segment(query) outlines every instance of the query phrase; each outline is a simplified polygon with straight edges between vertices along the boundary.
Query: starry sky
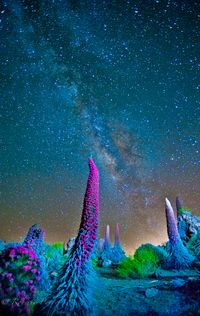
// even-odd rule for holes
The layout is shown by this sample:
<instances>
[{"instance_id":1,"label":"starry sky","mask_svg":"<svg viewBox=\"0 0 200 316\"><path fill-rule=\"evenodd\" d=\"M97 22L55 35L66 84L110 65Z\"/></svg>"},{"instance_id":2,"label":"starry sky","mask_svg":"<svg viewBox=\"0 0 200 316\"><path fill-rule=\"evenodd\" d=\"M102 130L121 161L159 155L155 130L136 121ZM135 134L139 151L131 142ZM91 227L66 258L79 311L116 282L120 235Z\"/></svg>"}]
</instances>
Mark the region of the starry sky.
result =
<instances>
[{"instance_id":1,"label":"starry sky","mask_svg":"<svg viewBox=\"0 0 200 316\"><path fill-rule=\"evenodd\" d=\"M100 203L101 207L100 230L101 238L106 224L110 224L112 240L115 223L119 222L121 229L121 241L126 250L130 252L142 243L150 242L158 245L166 240L166 229L164 201L166 195L173 203L177 194L181 197L186 207L190 207L195 215L200 215L200 103L199 98L200 84L199 79L200 53L200 1L144 0L31 0L3 0L0 10L0 99L2 118L1 133L3 137L1 154L2 160L1 171L2 179L0 219L1 226L0 239L8 241L21 240L30 225L36 223L45 228L47 242L65 240L76 235L79 225L88 172L87 157L92 156L100 172Z\"/></svg>"}]
</instances>

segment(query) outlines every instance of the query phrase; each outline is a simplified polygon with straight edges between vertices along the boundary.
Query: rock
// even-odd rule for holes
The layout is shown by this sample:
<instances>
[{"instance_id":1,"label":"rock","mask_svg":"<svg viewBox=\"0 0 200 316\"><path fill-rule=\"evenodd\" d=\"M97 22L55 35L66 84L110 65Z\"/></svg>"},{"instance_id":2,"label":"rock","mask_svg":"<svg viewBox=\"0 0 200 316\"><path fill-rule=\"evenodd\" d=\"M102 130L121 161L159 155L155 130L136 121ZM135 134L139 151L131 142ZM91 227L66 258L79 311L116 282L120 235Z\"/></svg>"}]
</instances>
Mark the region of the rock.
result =
<instances>
[{"instance_id":1,"label":"rock","mask_svg":"<svg viewBox=\"0 0 200 316\"><path fill-rule=\"evenodd\" d=\"M146 297L150 298L153 297L157 296L159 292L159 290L155 288L150 288L146 290L145 293Z\"/></svg>"},{"instance_id":2,"label":"rock","mask_svg":"<svg viewBox=\"0 0 200 316\"><path fill-rule=\"evenodd\" d=\"M101 267L107 268L112 266L112 261L108 259L104 259L104 261L101 257L98 262L98 266Z\"/></svg>"},{"instance_id":3,"label":"rock","mask_svg":"<svg viewBox=\"0 0 200 316\"><path fill-rule=\"evenodd\" d=\"M184 286L186 282L185 280L178 278L176 279L175 279L172 281L171 282L172 287L176 288Z\"/></svg>"},{"instance_id":4,"label":"rock","mask_svg":"<svg viewBox=\"0 0 200 316\"><path fill-rule=\"evenodd\" d=\"M76 237L73 237L69 239L67 243L66 241L64 244L64 254L69 254L69 253L73 247L74 246Z\"/></svg>"},{"instance_id":5,"label":"rock","mask_svg":"<svg viewBox=\"0 0 200 316\"><path fill-rule=\"evenodd\" d=\"M106 267L104 268L109 267L112 265L112 261L107 259L106 261L105 259L102 263L102 267Z\"/></svg>"}]
</instances>

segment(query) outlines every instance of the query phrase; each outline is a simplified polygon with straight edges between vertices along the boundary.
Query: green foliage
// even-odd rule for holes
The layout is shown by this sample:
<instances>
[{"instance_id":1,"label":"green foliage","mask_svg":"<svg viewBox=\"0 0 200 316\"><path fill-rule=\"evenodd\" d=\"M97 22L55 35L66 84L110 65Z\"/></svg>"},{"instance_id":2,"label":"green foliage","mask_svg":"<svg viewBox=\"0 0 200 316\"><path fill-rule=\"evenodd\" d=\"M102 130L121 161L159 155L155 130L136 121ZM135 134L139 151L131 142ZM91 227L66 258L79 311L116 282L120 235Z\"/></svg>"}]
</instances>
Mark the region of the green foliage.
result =
<instances>
[{"instance_id":1,"label":"green foliage","mask_svg":"<svg viewBox=\"0 0 200 316\"><path fill-rule=\"evenodd\" d=\"M48 262L48 260L53 258L54 256L63 255L63 242L55 242L55 243L48 245L50 244L46 244L45 249L45 256L47 260Z\"/></svg>"},{"instance_id":2,"label":"green foliage","mask_svg":"<svg viewBox=\"0 0 200 316\"><path fill-rule=\"evenodd\" d=\"M98 258L96 257L92 258L91 259L92 267L95 268L98 266Z\"/></svg>"},{"instance_id":3,"label":"green foliage","mask_svg":"<svg viewBox=\"0 0 200 316\"><path fill-rule=\"evenodd\" d=\"M164 251L160 248L149 244L145 244L138 248L135 253L134 256L130 256L122 262L117 270L118 275L122 277L129 277L138 278L136 277L143 278L148 277L153 275L156 271L162 261L165 257L166 256Z\"/></svg>"},{"instance_id":4,"label":"green foliage","mask_svg":"<svg viewBox=\"0 0 200 316\"><path fill-rule=\"evenodd\" d=\"M155 246L151 244L145 244L141 246L135 251L134 258L138 259L138 261L144 261L142 260L148 261L152 259L152 261L156 261L161 262L166 259L167 255L167 254L164 249L160 246Z\"/></svg>"},{"instance_id":5,"label":"green foliage","mask_svg":"<svg viewBox=\"0 0 200 316\"><path fill-rule=\"evenodd\" d=\"M134 256L129 256L124 260L123 260L119 266L116 271L117 271L118 275L121 277L129 277L129 276L131 277L134 273L135 269Z\"/></svg>"},{"instance_id":6,"label":"green foliage","mask_svg":"<svg viewBox=\"0 0 200 316\"><path fill-rule=\"evenodd\" d=\"M178 213L181 215L183 212L192 213L191 209L187 208L182 208L184 207L178 209Z\"/></svg>"},{"instance_id":7,"label":"green foliage","mask_svg":"<svg viewBox=\"0 0 200 316\"><path fill-rule=\"evenodd\" d=\"M53 242L55 243L51 244L52 247L56 249L61 253L63 253L64 243L62 242Z\"/></svg>"},{"instance_id":8,"label":"green foliage","mask_svg":"<svg viewBox=\"0 0 200 316\"><path fill-rule=\"evenodd\" d=\"M57 242L55 243L50 245L48 244L45 245L45 257L47 269L48 274L52 277L52 273L58 272L58 271L61 267L66 259L66 256L63 255L63 243L61 242Z\"/></svg>"}]
</instances>

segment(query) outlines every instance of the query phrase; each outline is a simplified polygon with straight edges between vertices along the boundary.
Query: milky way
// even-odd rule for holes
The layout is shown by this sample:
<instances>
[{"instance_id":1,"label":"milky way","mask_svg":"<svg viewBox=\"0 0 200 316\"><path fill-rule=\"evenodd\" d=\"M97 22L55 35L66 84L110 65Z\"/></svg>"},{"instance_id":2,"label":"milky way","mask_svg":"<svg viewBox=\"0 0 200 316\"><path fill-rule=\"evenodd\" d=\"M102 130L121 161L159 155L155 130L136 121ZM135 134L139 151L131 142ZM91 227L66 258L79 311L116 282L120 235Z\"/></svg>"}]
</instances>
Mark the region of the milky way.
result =
<instances>
[{"instance_id":1,"label":"milky way","mask_svg":"<svg viewBox=\"0 0 200 316\"><path fill-rule=\"evenodd\" d=\"M200 205L200 109L199 96L200 6L199 1L146 0L142 1L92 1L42 0L28 1L4 0L0 12L1 51L0 66L1 81L2 129L3 140L2 153L2 201L0 213L1 229L0 238L6 240L20 240L30 225L37 223L45 228L47 241L65 240L76 234L79 225L83 198L88 174L87 159L91 155L100 171L101 183L101 215L100 234L108 223L112 228L117 221L121 225L121 239L127 250L132 250L141 243L149 242L158 243L166 241L166 227L164 213L164 199L166 195L173 202L176 195L182 196L185 206L190 207L195 214L199 214Z\"/></svg>"}]
</instances>

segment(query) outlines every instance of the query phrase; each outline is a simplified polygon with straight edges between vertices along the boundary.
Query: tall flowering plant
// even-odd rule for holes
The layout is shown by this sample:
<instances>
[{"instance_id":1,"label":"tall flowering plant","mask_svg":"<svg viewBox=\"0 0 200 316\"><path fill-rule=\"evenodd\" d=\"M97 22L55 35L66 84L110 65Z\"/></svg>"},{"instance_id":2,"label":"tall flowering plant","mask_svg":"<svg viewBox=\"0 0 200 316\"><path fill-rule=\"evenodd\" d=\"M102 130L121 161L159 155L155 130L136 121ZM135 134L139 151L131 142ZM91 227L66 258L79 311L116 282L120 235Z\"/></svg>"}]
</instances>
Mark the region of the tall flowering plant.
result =
<instances>
[{"instance_id":1,"label":"tall flowering plant","mask_svg":"<svg viewBox=\"0 0 200 316\"><path fill-rule=\"evenodd\" d=\"M194 260L194 257L189 253L188 249L184 246L179 234L176 220L172 206L169 200L166 197L165 202L166 219L167 223L167 231L169 239L168 250L169 255L166 261L166 266L167 268L176 269L185 269L189 268Z\"/></svg>"},{"instance_id":2,"label":"tall flowering plant","mask_svg":"<svg viewBox=\"0 0 200 316\"><path fill-rule=\"evenodd\" d=\"M112 249L112 262L115 264L119 264L122 260L126 258L125 251L124 251L120 242L119 223L118 225L118 222L115 226L115 238L114 247Z\"/></svg>"},{"instance_id":3,"label":"tall flowering plant","mask_svg":"<svg viewBox=\"0 0 200 316\"><path fill-rule=\"evenodd\" d=\"M90 268L89 260L95 244L96 242L99 217L99 175L98 170L91 157L89 160L89 173L83 206L82 216L79 231L72 249L66 263L64 265L53 287L46 304L47 310L47 315L86 315L90 314L91 310L90 298L88 290L90 286L89 282Z\"/></svg>"}]
</instances>

